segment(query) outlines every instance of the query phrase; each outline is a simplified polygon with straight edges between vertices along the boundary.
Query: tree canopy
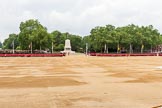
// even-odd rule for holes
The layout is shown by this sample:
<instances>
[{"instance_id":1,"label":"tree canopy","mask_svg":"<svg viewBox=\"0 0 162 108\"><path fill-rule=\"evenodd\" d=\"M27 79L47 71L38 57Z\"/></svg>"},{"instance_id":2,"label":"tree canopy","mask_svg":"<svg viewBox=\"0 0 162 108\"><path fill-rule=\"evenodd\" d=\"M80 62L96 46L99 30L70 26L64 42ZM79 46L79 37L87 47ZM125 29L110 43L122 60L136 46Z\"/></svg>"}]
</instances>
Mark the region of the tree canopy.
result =
<instances>
[{"instance_id":1,"label":"tree canopy","mask_svg":"<svg viewBox=\"0 0 162 108\"><path fill-rule=\"evenodd\" d=\"M89 38L91 46L91 50L98 52L103 52L108 49L114 51L116 50L117 52L123 50L129 50L131 53L131 49L132 50L136 52L143 52L144 48L146 50L150 50L154 47L160 44L162 44L162 36L158 31L157 29L154 29L152 25L146 26L142 26L140 27L132 24L127 26L121 27L116 27L111 25L107 25L103 27L96 27L91 30L91 35L90 33ZM106 50L105 47L105 46L107 46ZM86 36L85 38L87 38Z\"/></svg>"},{"instance_id":2,"label":"tree canopy","mask_svg":"<svg viewBox=\"0 0 162 108\"><path fill-rule=\"evenodd\" d=\"M17 34L11 34L10 33L9 38L5 39L3 43L3 49L12 49L13 47L13 43L14 41L14 45L16 49L19 45L18 36Z\"/></svg>"},{"instance_id":3,"label":"tree canopy","mask_svg":"<svg viewBox=\"0 0 162 108\"><path fill-rule=\"evenodd\" d=\"M43 49L48 48L50 39L50 35L48 34L47 29L38 22L38 20L29 20L25 22L21 22L20 27L20 31L19 36L20 48L24 50L25 50L29 49L29 45L32 43L33 50L34 49Z\"/></svg>"},{"instance_id":4,"label":"tree canopy","mask_svg":"<svg viewBox=\"0 0 162 108\"><path fill-rule=\"evenodd\" d=\"M2 48L2 42L0 42L0 48Z\"/></svg>"},{"instance_id":5,"label":"tree canopy","mask_svg":"<svg viewBox=\"0 0 162 108\"><path fill-rule=\"evenodd\" d=\"M68 33L69 32L63 33L59 32L61 31L55 30L50 33L46 30L48 29L42 25L38 20L31 19L20 23L20 33L18 34L10 34L8 38L4 40L3 45L3 49L12 49L12 44L14 40L15 49L28 50L30 49L31 42L33 50L45 50L47 49L57 51L63 51L66 38L71 40L72 50L79 52L82 52L86 50L86 43L88 43L88 45L89 51L94 52L100 52L105 53L112 52L116 52L118 53L124 50L131 53L134 52L139 52L144 53L142 52L147 51L152 52L153 49L160 44L162 44L162 36L159 31L152 26L153 25L145 26L140 26L132 24L126 26L120 27L116 27L112 25L100 26L94 28L90 31L90 35L86 36L80 36Z\"/></svg>"}]
</instances>

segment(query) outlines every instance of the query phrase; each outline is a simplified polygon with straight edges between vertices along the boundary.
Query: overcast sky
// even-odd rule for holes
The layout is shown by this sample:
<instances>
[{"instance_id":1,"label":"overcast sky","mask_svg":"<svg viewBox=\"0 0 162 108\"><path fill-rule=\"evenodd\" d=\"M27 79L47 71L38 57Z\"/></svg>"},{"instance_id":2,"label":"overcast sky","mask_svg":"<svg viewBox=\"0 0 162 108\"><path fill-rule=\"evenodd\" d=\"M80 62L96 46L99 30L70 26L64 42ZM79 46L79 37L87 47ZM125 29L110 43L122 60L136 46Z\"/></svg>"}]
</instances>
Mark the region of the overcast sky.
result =
<instances>
[{"instance_id":1,"label":"overcast sky","mask_svg":"<svg viewBox=\"0 0 162 108\"><path fill-rule=\"evenodd\" d=\"M88 35L91 29L97 26L102 26L110 24L117 26L124 26L133 23L137 25L152 25L156 28L162 33L162 0L0 0L0 42L7 38L9 34L14 33L19 33L19 26L21 22L30 19L37 19L43 25L48 28L49 33L54 30L58 30L62 32L66 32L73 33L79 35Z\"/></svg>"}]
</instances>

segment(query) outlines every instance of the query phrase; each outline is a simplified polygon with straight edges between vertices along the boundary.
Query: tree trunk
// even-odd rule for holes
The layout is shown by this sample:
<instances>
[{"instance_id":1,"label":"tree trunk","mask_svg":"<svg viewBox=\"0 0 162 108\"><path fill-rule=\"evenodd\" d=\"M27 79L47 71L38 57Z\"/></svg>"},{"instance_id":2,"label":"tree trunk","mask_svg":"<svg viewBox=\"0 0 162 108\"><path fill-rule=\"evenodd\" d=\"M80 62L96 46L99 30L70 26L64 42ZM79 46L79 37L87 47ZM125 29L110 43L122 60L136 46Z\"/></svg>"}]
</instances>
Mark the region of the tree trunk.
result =
<instances>
[{"instance_id":1,"label":"tree trunk","mask_svg":"<svg viewBox=\"0 0 162 108\"><path fill-rule=\"evenodd\" d=\"M120 50L120 46L118 42L117 48L117 52L118 54Z\"/></svg>"},{"instance_id":2,"label":"tree trunk","mask_svg":"<svg viewBox=\"0 0 162 108\"><path fill-rule=\"evenodd\" d=\"M32 50L32 41L31 44L31 55L33 53Z\"/></svg>"},{"instance_id":3,"label":"tree trunk","mask_svg":"<svg viewBox=\"0 0 162 108\"><path fill-rule=\"evenodd\" d=\"M132 52L132 44L130 42L130 55Z\"/></svg>"},{"instance_id":4,"label":"tree trunk","mask_svg":"<svg viewBox=\"0 0 162 108\"><path fill-rule=\"evenodd\" d=\"M109 49L107 44L107 53L109 53Z\"/></svg>"},{"instance_id":5,"label":"tree trunk","mask_svg":"<svg viewBox=\"0 0 162 108\"><path fill-rule=\"evenodd\" d=\"M107 47L105 43L104 52L105 54L107 51Z\"/></svg>"},{"instance_id":6,"label":"tree trunk","mask_svg":"<svg viewBox=\"0 0 162 108\"><path fill-rule=\"evenodd\" d=\"M51 51L53 54L53 41L52 44L52 51Z\"/></svg>"},{"instance_id":7,"label":"tree trunk","mask_svg":"<svg viewBox=\"0 0 162 108\"><path fill-rule=\"evenodd\" d=\"M141 49L141 53L143 53L144 45L142 43Z\"/></svg>"},{"instance_id":8,"label":"tree trunk","mask_svg":"<svg viewBox=\"0 0 162 108\"><path fill-rule=\"evenodd\" d=\"M40 46L40 52L41 50L41 44Z\"/></svg>"},{"instance_id":9,"label":"tree trunk","mask_svg":"<svg viewBox=\"0 0 162 108\"><path fill-rule=\"evenodd\" d=\"M153 52L152 49L152 43L151 46L151 54Z\"/></svg>"},{"instance_id":10,"label":"tree trunk","mask_svg":"<svg viewBox=\"0 0 162 108\"><path fill-rule=\"evenodd\" d=\"M86 43L86 55L88 55L88 43ZM96 52L96 51L95 50L95 52Z\"/></svg>"},{"instance_id":11,"label":"tree trunk","mask_svg":"<svg viewBox=\"0 0 162 108\"><path fill-rule=\"evenodd\" d=\"M103 48L102 47L103 47L101 43L100 47L101 45L100 49L101 47L100 51L102 53L103 52Z\"/></svg>"}]
</instances>

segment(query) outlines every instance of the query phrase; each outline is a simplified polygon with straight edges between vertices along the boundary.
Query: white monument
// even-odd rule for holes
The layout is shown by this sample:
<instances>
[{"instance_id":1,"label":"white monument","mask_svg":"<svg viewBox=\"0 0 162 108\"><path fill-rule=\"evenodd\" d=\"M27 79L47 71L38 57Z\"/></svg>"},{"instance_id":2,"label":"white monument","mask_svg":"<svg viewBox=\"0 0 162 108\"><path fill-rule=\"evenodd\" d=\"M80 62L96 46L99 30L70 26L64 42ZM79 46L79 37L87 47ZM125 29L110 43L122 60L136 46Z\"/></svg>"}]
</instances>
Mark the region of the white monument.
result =
<instances>
[{"instance_id":1,"label":"white monument","mask_svg":"<svg viewBox=\"0 0 162 108\"><path fill-rule=\"evenodd\" d=\"M71 44L69 39L66 39L65 42L64 51L61 51L61 53L72 54L76 53L74 52L76 51L71 51Z\"/></svg>"}]
</instances>

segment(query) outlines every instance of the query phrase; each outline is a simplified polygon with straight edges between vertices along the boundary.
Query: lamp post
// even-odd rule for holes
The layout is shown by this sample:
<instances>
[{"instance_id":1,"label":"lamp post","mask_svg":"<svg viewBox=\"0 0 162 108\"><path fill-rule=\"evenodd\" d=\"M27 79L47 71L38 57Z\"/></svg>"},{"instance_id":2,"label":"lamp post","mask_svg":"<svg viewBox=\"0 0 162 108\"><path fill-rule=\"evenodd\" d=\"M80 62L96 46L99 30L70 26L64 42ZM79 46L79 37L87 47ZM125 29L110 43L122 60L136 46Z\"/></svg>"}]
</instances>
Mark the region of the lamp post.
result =
<instances>
[{"instance_id":1,"label":"lamp post","mask_svg":"<svg viewBox=\"0 0 162 108\"><path fill-rule=\"evenodd\" d=\"M31 55L32 53L32 41L31 43Z\"/></svg>"},{"instance_id":2,"label":"lamp post","mask_svg":"<svg viewBox=\"0 0 162 108\"><path fill-rule=\"evenodd\" d=\"M86 43L86 55L88 55L88 43Z\"/></svg>"},{"instance_id":3,"label":"lamp post","mask_svg":"<svg viewBox=\"0 0 162 108\"><path fill-rule=\"evenodd\" d=\"M52 54L53 52L53 41L52 43Z\"/></svg>"},{"instance_id":4,"label":"lamp post","mask_svg":"<svg viewBox=\"0 0 162 108\"><path fill-rule=\"evenodd\" d=\"M12 41L13 51L13 55L15 53L14 46L15 48L14 44L14 40Z\"/></svg>"}]
</instances>

